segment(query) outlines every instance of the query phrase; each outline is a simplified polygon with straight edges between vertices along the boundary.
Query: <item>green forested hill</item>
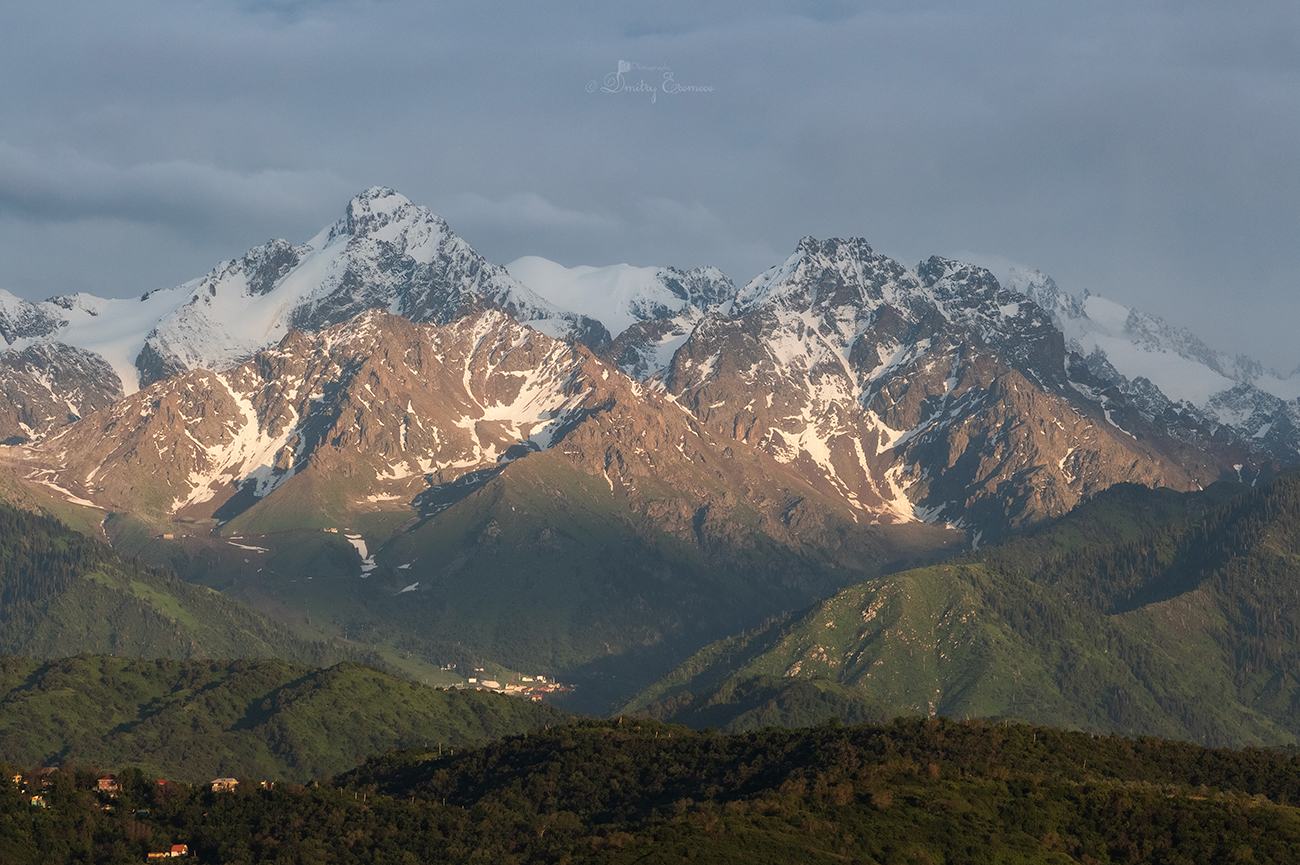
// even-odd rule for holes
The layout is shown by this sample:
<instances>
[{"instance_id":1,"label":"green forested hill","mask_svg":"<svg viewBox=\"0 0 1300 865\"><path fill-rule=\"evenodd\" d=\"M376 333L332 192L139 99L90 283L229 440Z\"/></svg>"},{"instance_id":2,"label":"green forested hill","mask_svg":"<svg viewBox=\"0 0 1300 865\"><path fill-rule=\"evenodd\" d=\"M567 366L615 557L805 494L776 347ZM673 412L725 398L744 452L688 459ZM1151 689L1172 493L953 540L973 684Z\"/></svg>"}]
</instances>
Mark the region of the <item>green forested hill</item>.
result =
<instances>
[{"instance_id":1,"label":"green forested hill","mask_svg":"<svg viewBox=\"0 0 1300 865\"><path fill-rule=\"evenodd\" d=\"M493 693L434 690L349 661L326 670L277 660L199 661L137 660L85 655L56 661L0 658L0 759L23 765L91 764L139 768L150 776L201 782L219 776L304 780L328 776L355 764L367 754L425 743L456 747L567 720L570 716L549 706Z\"/></svg>"},{"instance_id":2,"label":"green forested hill","mask_svg":"<svg viewBox=\"0 0 1300 865\"><path fill-rule=\"evenodd\" d=\"M1113 545L1094 544L1047 560L1027 573L1028 578L1062 593L1080 605L1101 612L1124 627L1136 649L1133 667L1139 675L1162 664L1178 666L1193 680L1219 682L1225 699L1232 699L1285 727L1292 734L1300 734L1300 575L1300 474L1294 471L1210 509ZM1202 710L1197 694L1170 691L1164 702L1169 713L1188 716ZM989 551L990 565L1010 570L997 559L1007 551Z\"/></svg>"},{"instance_id":3,"label":"green forested hill","mask_svg":"<svg viewBox=\"0 0 1300 865\"><path fill-rule=\"evenodd\" d=\"M1225 678L1232 671L1213 667L1210 658L1174 658L1127 623L1078 606L1053 589L974 563L913 570L847 589L800 615L708 648L624 708L699 726L710 725L730 730L749 729L764 723L808 723L833 715L877 720L903 714L1025 719L1037 723L1138 735L1157 735L1214 744L1263 744L1295 741L1286 719L1270 718L1241 703ZM1171 705L1189 708L1187 712L1169 712Z\"/></svg>"},{"instance_id":4,"label":"green forested hill","mask_svg":"<svg viewBox=\"0 0 1300 865\"><path fill-rule=\"evenodd\" d=\"M909 713L1018 718L1065 727L1173 737L1214 744L1285 744L1300 737L1300 476L1292 472L1257 490L1223 487L1189 496L1131 486L1114 489L1032 536L967 555L948 564L904 572L852 587L804 612L708 647L624 708L695 725L747 730L764 723L807 723L835 715L866 719Z\"/></svg>"},{"instance_id":5,"label":"green forested hill","mask_svg":"<svg viewBox=\"0 0 1300 865\"><path fill-rule=\"evenodd\" d=\"M435 748L386 753L324 785L259 787L243 783L234 794L156 783L129 771L121 774L125 789L113 799L93 794L94 773L55 772L48 787L0 787L0 862L138 862L145 854L182 842L199 862L248 863L599 862L874 863L1163 863L1290 862L1300 860L1300 766L1294 757L1257 750L1223 751L1159 740L1098 737L1040 727L912 719L876 727L835 725L723 735L645 720L621 719L555 727L440 756ZM41 789L46 808L29 805L30 789Z\"/></svg>"},{"instance_id":6,"label":"green forested hill","mask_svg":"<svg viewBox=\"0 0 1300 865\"><path fill-rule=\"evenodd\" d=\"M346 659L368 659L355 649L341 645L303 640L244 604L212 590L182 581L169 571L153 568L123 556L105 543L74 531L57 520L0 503L0 653L33 657L63 657L86 651L138 657L278 657L318 664L334 663Z\"/></svg>"}]
</instances>

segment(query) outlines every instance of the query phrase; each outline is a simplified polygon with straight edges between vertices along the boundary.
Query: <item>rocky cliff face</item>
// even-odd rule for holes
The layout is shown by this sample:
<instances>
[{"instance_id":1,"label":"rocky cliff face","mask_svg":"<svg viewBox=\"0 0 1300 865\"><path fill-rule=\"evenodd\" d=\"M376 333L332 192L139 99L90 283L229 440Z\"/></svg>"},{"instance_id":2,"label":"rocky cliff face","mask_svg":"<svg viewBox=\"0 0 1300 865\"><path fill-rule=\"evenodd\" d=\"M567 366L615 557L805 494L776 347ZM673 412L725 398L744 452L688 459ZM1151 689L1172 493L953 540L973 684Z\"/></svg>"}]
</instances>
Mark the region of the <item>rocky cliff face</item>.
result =
<instances>
[{"instance_id":1,"label":"rocky cliff face","mask_svg":"<svg viewBox=\"0 0 1300 865\"><path fill-rule=\"evenodd\" d=\"M442 325L423 325L376 310L311 336L295 332L246 363L221 373L198 370L150 386L58 431L25 451L34 481L102 508L164 522L169 520L226 521L253 513L283 529L340 525L370 511L397 508L428 520L511 464L540 451L594 480L638 519L702 548L743 543L754 531L776 544L816 548L818 558L861 570L883 562L888 542L833 484L773 457L762 445L711 430L668 393L639 384L601 361L584 347L548 337L492 309Z\"/></svg>"},{"instance_id":2,"label":"rocky cliff face","mask_svg":"<svg viewBox=\"0 0 1300 865\"><path fill-rule=\"evenodd\" d=\"M47 479L106 508L164 518L209 517L242 492L246 508L304 471L347 481L363 505L391 501L409 502L427 488L549 445L602 394L589 367L600 365L586 350L526 328L499 310L488 310L441 327L419 325L387 313L370 312L314 336L291 332L277 347L257 353L254 360L220 373L198 370L153 385L52 436L30 452L48 467Z\"/></svg>"},{"instance_id":3,"label":"rocky cliff face","mask_svg":"<svg viewBox=\"0 0 1300 865\"><path fill-rule=\"evenodd\" d=\"M716 317L699 323L659 381L713 432L755 444L783 463L795 465L878 520L939 519L994 538L1017 526L1062 513L1093 492L1124 479L1188 490L1218 477L1222 467L1194 449L1145 429L1140 436L1118 426L1085 383L1071 381L1063 337L1044 310L1027 296L1002 288L988 271L933 257L914 272L875 252L863 240L808 240L782 265L767 272L741 291L733 317Z\"/></svg>"},{"instance_id":4,"label":"rocky cliff face","mask_svg":"<svg viewBox=\"0 0 1300 865\"><path fill-rule=\"evenodd\" d=\"M40 438L52 431L111 404L123 395L118 377L103 359L90 352L56 343L41 343L0 356L0 443L17 444Z\"/></svg>"}]
</instances>

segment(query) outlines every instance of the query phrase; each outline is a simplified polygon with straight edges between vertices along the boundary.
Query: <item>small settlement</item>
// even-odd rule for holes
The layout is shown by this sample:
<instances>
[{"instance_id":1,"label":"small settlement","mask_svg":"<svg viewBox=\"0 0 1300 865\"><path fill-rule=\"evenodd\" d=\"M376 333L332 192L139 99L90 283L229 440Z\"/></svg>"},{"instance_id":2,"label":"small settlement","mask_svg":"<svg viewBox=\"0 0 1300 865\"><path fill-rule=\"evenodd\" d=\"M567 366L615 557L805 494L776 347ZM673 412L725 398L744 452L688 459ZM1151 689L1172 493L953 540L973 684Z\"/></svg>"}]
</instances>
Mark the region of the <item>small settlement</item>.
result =
<instances>
[{"instance_id":1,"label":"small settlement","mask_svg":"<svg viewBox=\"0 0 1300 865\"><path fill-rule=\"evenodd\" d=\"M527 699L537 702L542 702L546 696L572 692L574 686L548 681L546 676L541 675L527 676L520 676L519 681L503 684L499 681L485 678L481 675L486 671L480 667L473 671L477 674L467 678L467 684L456 687L464 689L486 690Z\"/></svg>"},{"instance_id":2,"label":"small settlement","mask_svg":"<svg viewBox=\"0 0 1300 865\"><path fill-rule=\"evenodd\" d=\"M43 767L31 781L21 773L11 776L11 783L29 796L31 807L48 808L47 792L55 785L54 775L59 771L59 767ZM116 775L108 774L96 779L91 789L99 796L104 810L111 810L115 807L112 803L124 790ZM166 850L147 853L147 860L186 857L190 856L188 844L176 843ZM213 779L210 788L213 793L231 793L236 791L240 782L235 778L226 777ZM275 781L262 781L260 785L263 790L273 790ZM159 787L173 783L166 779L157 779ZM148 808L137 811L137 816L149 814Z\"/></svg>"}]
</instances>

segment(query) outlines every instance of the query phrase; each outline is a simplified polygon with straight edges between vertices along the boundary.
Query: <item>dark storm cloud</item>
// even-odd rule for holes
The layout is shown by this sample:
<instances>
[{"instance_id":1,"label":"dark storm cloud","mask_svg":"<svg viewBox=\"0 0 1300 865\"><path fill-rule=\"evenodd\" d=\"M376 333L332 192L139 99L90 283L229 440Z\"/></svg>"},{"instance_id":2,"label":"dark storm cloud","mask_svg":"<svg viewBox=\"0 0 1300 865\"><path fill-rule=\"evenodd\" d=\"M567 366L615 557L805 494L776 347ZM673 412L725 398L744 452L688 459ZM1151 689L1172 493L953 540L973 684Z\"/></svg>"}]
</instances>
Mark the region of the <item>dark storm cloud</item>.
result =
<instances>
[{"instance_id":1,"label":"dark storm cloud","mask_svg":"<svg viewBox=\"0 0 1300 865\"><path fill-rule=\"evenodd\" d=\"M0 288L29 295L79 289L90 257L99 260L96 290L124 293L190 277L274 234L300 242L339 216L350 193L385 183L442 213L467 240L496 261L537 253L566 263L718 264L741 282L787 255L801 235L864 235L877 248L911 263L928 254L972 250L1042 268L1071 290L1089 289L1152 310L1217 342L1291 368L1300 360L1288 337L1300 303L1289 256L1299 229L1300 15L1293 3L875 3L804 2L607 4L501 0L477 3L375 2L117 2L9 3L0 14L0 219ZM659 90L588 91L587 85L617 71L620 60L637 65L625 78ZM714 89L667 94L657 67L669 67L675 82ZM118 243L135 244L136 255L112 254Z\"/></svg>"}]
</instances>

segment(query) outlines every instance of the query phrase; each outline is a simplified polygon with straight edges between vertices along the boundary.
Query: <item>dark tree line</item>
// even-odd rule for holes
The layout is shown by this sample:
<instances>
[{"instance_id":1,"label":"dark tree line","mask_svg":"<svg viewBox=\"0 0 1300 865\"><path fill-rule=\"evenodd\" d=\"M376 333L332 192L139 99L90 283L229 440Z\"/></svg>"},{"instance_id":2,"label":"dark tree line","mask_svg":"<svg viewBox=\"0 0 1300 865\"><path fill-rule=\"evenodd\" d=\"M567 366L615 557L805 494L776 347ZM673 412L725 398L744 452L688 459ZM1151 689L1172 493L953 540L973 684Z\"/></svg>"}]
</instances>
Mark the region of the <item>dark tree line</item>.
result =
<instances>
[{"instance_id":1,"label":"dark tree line","mask_svg":"<svg viewBox=\"0 0 1300 865\"><path fill-rule=\"evenodd\" d=\"M833 723L803 730L773 728L732 736L625 718L540 730L470 750L423 749L380 755L329 783L262 787L244 778L234 794L119 773L124 790L112 800L91 790L98 769L59 770L45 794L48 808L33 808L11 784L0 792L0 862L131 862L173 843L187 843L196 861L221 863L512 862L1117 862L1196 863L1243 861L1296 861L1300 853L1300 820L1291 806L1300 801L1300 766L1293 756L1257 750L1225 751L1160 740L1099 737L1045 728L906 718L884 726L844 727Z\"/></svg>"}]
</instances>

